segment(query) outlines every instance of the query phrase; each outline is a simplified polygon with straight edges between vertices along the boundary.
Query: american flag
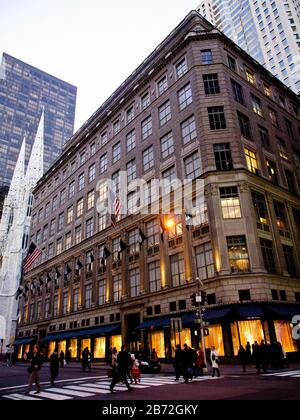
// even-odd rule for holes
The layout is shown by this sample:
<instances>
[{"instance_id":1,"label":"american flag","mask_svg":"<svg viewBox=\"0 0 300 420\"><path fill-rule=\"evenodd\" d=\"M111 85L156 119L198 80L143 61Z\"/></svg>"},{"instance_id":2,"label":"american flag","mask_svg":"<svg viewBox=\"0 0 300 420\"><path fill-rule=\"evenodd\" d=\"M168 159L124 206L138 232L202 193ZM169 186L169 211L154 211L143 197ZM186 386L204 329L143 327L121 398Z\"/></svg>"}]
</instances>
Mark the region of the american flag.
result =
<instances>
[{"instance_id":1,"label":"american flag","mask_svg":"<svg viewBox=\"0 0 300 420\"><path fill-rule=\"evenodd\" d=\"M36 259L40 256L42 251L32 242L29 248L26 256L23 262L23 266L24 272L27 272L30 268Z\"/></svg>"},{"instance_id":2,"label":"american flag","mask_svg":"<svg viewBox=\"0 0 300 420\"><path fill-rule=\"evenodd\" d=\"M117 219L120 214L121 208L121 202L119 198L115 195L115 197L113 203L113 207L111 216L111 220L113 227L116 227Z\"/></svg>"}]
</instances>

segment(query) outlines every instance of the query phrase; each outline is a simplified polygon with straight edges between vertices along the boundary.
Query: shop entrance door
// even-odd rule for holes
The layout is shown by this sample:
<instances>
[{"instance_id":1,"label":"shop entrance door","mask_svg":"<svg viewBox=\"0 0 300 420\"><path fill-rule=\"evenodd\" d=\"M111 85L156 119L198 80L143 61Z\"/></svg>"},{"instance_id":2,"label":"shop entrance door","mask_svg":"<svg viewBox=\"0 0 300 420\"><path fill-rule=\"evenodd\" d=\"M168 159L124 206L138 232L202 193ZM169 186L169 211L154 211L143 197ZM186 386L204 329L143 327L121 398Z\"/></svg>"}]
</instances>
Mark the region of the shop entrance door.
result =
<instances>
[{"instance_id":1,"label":"shop entrance door","mask_svg":"<svg viewBox=\"0 0 300 420\"><path fill-rule=\"evenodd\" d=\"M126 343L130 352L135 352L139 351L139 348L141 344L141 338L140 331L135 329L140 323L140 313L134 313L136 314L131 314L125 315L125 322L127 334L126 337Z\"/></svg>"}]
</instances>

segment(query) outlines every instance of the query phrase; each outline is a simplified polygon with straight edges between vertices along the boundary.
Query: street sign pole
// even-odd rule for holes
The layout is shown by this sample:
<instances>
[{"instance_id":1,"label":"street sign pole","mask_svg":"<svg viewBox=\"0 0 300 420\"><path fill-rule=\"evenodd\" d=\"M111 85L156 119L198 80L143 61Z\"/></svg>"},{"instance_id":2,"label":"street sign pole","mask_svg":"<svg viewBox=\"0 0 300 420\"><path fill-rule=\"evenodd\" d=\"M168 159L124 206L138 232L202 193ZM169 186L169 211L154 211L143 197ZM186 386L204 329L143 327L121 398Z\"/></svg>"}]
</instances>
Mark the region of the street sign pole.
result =
<instances>
[{"instance_id":1,"label":"street sign pole","mask_svg":"<svg viewBox=\"0 0 300 420\"><path fill-rule=\"evenodd\" d=\"M198 304L199 315L200 325L200 333L202 346L202 350L204 355L204 362L207 368L207 358L205 344L204 325L203 319L202 308L202 298L202 284L203 284L199 278L197 278L198 284L198 296L196 296L196 301Z\"/></svg>"}]
</instances>

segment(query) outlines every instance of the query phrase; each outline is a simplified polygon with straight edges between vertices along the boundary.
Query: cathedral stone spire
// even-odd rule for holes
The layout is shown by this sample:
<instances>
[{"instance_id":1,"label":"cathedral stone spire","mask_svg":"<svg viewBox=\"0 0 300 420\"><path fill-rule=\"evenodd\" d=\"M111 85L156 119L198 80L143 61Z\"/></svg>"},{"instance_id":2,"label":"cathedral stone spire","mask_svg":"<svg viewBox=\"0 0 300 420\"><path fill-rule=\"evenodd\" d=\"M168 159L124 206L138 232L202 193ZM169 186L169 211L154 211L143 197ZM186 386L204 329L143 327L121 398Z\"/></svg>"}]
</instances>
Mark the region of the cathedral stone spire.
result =
<instances>
[{"instance_id":1,"label":"cathedral stone spire","mask_svg":"<svg viewBox=\"0 0 300 420\"><path fill-rule=\"evenodd\" d=\"M16 330L18 303L14 296L20 284L23 257L29 242L29 232L31 219L32 199L32 191L43 174L44 132L44 112L43 110L25 176L25 139L24 139L14 173L9 192L5 200L2 218L0 224L0 320L5 320L5 328L4 347L14 339Z\"/></svg>"},{"instance_id":2,"label":"cathedral stone spire","mask_svg":"<svg viewBox=\"0 0 300 420\"><path fill-rule=\"evenodd\" d=\"M25 181L29 189L34 187L39 179L43 176L44 168L43 170L44 162L44 109L43 109L40 120L37 132L34 143L32 149L31 154L27 168Z\"/></svg>"}]
</instances>

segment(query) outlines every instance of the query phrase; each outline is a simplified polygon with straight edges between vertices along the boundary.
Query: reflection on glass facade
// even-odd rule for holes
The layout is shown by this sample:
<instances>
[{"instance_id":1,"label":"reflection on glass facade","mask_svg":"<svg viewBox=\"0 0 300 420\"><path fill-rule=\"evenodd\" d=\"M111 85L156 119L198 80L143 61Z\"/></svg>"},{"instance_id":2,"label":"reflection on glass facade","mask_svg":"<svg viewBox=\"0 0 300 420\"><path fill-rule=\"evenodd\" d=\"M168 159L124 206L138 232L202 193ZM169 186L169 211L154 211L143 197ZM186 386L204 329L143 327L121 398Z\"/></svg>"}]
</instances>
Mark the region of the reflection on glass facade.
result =
<instances>
[{"instance_id":1,"label":"reflection on glass facade","mask_svg":"<svg viewBox=\"0 0 300 420\"><path fill-rule=\"evenodd\" d=\"M0 79L0 186L9 185L11 180L23 138L26 137L27 146L26 151L26 157L28 161L43 107L45 109L44 170L48 170L52 162L58 157L61 152L63 144L73 135L77 88L4 53L2 63L2 71L3 75Z\"/></svg>"}]
</instances>

